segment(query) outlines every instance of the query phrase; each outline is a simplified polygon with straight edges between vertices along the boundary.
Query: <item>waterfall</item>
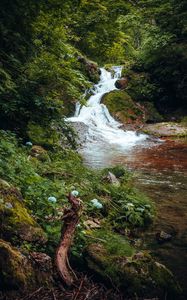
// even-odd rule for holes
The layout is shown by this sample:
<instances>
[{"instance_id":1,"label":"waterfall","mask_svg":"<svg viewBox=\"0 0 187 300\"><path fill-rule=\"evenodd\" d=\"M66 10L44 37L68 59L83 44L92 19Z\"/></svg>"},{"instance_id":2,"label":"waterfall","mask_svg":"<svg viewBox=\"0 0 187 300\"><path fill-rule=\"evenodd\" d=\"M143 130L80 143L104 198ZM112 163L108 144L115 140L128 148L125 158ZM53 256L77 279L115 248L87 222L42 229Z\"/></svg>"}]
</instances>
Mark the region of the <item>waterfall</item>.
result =
<instances>
[{"instance_id":1,"label":"waterfall","mask_svg":"<svg viewBox=\"0 0 187 300\"><path fill-rule=\"evenodd\" d=\"M133 131L125 131L120 128L121 124L112 117L109 112L106 106L100 102L104 94L117 89L115 85L116 80L121 77L121 67L116 66L112 68L112 73L103 68L100 69L101 73L99 83L94 85L93 90L92 89L93 94L88 100L86 106L82 106L79 104L76 105L76 109L75 116L67 120L73 122L82 122L88 126L88 131L86 139L87 143L95 143L100 141L103 144L116 145L121 148L126 149L130 148L134 146L138 143L141 143L146 140L148 136L144 134L138 134Z\"/></svg>"}]
</instances>

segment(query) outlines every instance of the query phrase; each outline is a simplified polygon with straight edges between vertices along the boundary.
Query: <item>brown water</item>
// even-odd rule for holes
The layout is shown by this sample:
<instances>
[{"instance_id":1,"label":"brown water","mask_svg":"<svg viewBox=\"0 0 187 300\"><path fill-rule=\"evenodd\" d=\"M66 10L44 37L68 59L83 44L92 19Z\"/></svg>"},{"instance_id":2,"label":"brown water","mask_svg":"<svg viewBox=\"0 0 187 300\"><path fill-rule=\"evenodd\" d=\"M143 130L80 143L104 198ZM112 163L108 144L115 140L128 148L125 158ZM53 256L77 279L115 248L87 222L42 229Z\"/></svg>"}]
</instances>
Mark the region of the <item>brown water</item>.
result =
<instances>
[{"instance_id":1,"label":"brown water","mask_svg":"<svg viewBox=\"0 0 187 300\"><path fill-rule=\"evenodd\" d=\"M187 143L179 141L165 141L164 143L150 144L143 148L139 146L133 148L125 151L109 146L95 143L88 148L81 150L86 164L95 168L99 168L106 167L118 164L126 167L131 170L135 171L134 176L134 182L135 186L148 195L155 203L157 210L157 216L153 226L147 234L145 238L148 247L152 250L154 255L162 262L172 270L184 290L184 299L187 299L187 289L186 285L187 281ZM162 230L172 235L172 240L159 245L154 234Z\"/></svg>"}]
</instances>

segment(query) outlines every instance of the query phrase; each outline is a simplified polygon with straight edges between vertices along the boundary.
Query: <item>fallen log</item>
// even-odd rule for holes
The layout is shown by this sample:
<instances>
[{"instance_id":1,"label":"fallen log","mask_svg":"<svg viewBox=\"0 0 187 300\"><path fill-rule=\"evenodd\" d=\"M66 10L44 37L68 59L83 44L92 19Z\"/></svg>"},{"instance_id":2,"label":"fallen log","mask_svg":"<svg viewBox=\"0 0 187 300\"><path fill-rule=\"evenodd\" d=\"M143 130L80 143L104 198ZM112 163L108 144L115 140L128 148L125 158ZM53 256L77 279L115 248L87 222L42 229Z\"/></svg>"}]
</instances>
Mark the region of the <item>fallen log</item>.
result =
<instances>
[{"instance_id":1,"label":"fallen log","mask_svg":"<svg viewBox=\"0 0 187 300\"><path fill-rule=\"evenodd\" d=\"M69 250L74 236L75 230L80 218L82 205L81 204L81 200L73 195L73 193L70 193L67 197L71 205L71 208L67 208L64 210L64 214L62 218L63 223L62 228L60 245L59 246L56 253L56 263L57 269L62 279L66 284L66 285L71 286L74 281L76 278L76 276L69 264L68 255Z\"/></svg>"}]
</instances>

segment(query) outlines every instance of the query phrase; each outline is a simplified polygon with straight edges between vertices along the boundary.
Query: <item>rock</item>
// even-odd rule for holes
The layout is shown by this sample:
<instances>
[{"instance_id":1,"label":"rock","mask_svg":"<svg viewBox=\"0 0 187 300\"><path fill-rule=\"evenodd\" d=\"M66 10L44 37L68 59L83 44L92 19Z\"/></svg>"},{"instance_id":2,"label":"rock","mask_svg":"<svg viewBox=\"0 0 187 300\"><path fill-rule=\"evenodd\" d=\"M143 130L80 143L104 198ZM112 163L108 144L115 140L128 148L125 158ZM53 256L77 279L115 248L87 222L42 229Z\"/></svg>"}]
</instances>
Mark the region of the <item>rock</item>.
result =
<instances>
[{"instance_id":1,"label":"rock","mask_svg":"<svg viewBox=\"0 0 187 300\"><path fill-rule=\"evenodd\" d=\"M35 284L35 276L34 271L31 264L25 256L20 253L17 249L13 247L8 243L0 239L0 289L9 289L7 290L16 289L21 289L32 285Z\"/></svg>"},{"instance_id":2,"label":"rock","mask_svg":"<svg viewBox=\"0 0 187 300\"><path fill-rule=\"evenodd\" d=\"M47 151L42 147L37 145L33 145L35 146L32 146L31 151L31 155L35 156L33 157L37 156L42 153L46 153Z\"/></svg>"},{"instance_id":3,"label":"rock","mask_svg":"<svg viewBox=\"0 0 187 300\"><path fill-rule=\"evenodd\" d=\"M117 248L108 248L107 243L98 243L89 245L86 251L85 257L89 268L100 277L103 281L111 283L118 289L125 291L126 294L131 295L135 294L139 297L158 297L159 299L163 299L166 292L169 300L171 296L180 294L180 289L178 285L175 281L171 272L163 265L154 261L148 252L144 251L133 254L130 256L123 255ZM120 240L118 246L120 249Z\"/></svg>"},{"instance_id":4,"label":"rock","mask_svg":"<svg viewBox=\"0 0 187 300\"><path fill-rule=\"evenodd\" d=\"M42 147L37 145L34 145L32 148L30 153L31 157L37 158L39 160L44 162L46 161L50 161L50 158L47 151Z\"/></svg>"},{"instance_id":5,"label":"rock","mask_svg":"<svg viewBox=\"0 0 187 300\"><path fill-rule=\"evenodd\" d=\"M160 231L160 232L156 234L156 237L157 241L161 243L170 241L172 239L172 235L167 233L163 231Z\"/></svg>"},{"instance_id":6,"label":"rock","mask_svg":"<svg viewBox=\"0 0 187 300\"><path fill-rule=\"evenodd\" d=\"M35 265L40 268L40 272L42 269L43 271L52 272L52 268L53 268L51 257L44 253L38 252L34 252L30 253L30 255L33 261L34 265Z\"/></svg>"},{"instance_id":7,"label":"rock","mask_svg":"<svg viewBox=\"0 0 187 300\"><path fill-rule=\"evenodd\" d=\"M52 281L52 274L53 270L52 261L50 257L44 253L34 252L27 254L27 256L14 247L9 243L3 240L0 240L0 290L25 290L23 289L32 290L38 287L45 285L49 286ZM6 299L12 299L11 297Z\"/></svg>"},{"instance_id":8,"label":"rock","mask_svg":"<svg viewBox=\"0 0 187 300\"><path fill-rule=\"evenodd\" d=\"M87 138L87 134L89 129L88 125L87 125L82 122L72 122L71 125L75 130L75 133L76 131L78 137L77 137L76 141L81 144L85 142Z\"/></svg>"},{"instance_id":9,"label":"rock","mask_svg":"<svg viewBox=\"0 0 187 300\"><path fill-rule=\"evenodd\" d=\"M0 186L0 198L4 201L1 201L0 206L0 216L1 234L1 238L9 241L13 240L18 239L18 241L22 240L30 242L34 242L45 243L46 241L46 236L44 232L41 227L37 224L33 218L29 213L24 204L24 201L21 194L19 190L14 187L8 186L4 184Z\"/></svg>"},{"instance_id":10,"label":"rock","mask_svg":"<svg viewBox=\"0 0 187 300\"><path fill-rule=\"evenodd\" d=\"M89 60L85 57L81 56L78 56L78 60L81 64L83 70L89 78L89 79L95 83L97 83L99 81L100 75L100 69L99 69L97 64L94 62Z\"/></svg>"},{"instance_id":11,"label":"rock","mask_svg":"<svg viewBox=\"0 0 187 300\"><path fill-rule=\"evenodd\" d=\"M0 187L4 187L7 188L8 186L8 189L11 185L6 181L2 179L0 179Z\"/></svg>"},{"instance_id":12,"label":"rock","mask_svg":"<svg viewBox=\"0 0 187 300\"><path fill-rule=\"evenodd\" d=\"M120 182L119 181L113 173L109 172L108 171L107 177L106 175L103 179L114 185L119 186L120 186Z\"/></svg>"},{"instance_id":13,"label":"rock","mask_svg":"<svg viewBox=\"0 0 187 300\"><path fill-rule=\"evenodd\" d=\"M178 123L172 122L160 122L162 123L150 124L145 124L143 128L143 131L146 133L154 135L158 137L183 137L187 136L187 128Z\"/></svg>"},{"instance_id":14,"label":"rock","mask_svg":"<svg viewBox=\"0 0 187 300\"><path fill-rule=\"evenodd\" d=\"M142 126L145 120L145 111L144 107L139 104L134 102L133 100L125 91L121 90L115 90L108 93L103 96L101 102L105 105L106 105L110 113L113 117L114 118L122 124L124 124L125 128L124 129L130 130L134 129L135 130ZM129 126L133 126L135 128L129 128Z\"/></svg>"},{"instance_id":15,"label":"rock","mask_svg":"<svg viewBox=\"0 0 187 300\"><path fill-rule=\"evenodd\" d=\"M121 89L122 89L122 90L126 88L128 84L128 79L126 77L122 77L122 78L117 80L115 83L116 88Z\"/></svg>"}]
</instances>

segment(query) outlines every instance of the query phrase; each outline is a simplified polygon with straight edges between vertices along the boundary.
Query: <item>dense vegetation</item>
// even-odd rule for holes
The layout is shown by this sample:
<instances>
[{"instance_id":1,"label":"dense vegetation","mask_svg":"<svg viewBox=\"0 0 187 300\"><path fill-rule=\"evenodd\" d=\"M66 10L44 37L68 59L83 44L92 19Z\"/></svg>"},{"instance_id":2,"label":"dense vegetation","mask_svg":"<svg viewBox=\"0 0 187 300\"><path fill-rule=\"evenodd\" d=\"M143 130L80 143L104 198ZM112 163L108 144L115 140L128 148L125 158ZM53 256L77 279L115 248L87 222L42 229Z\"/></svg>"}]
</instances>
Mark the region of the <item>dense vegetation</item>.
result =
<instances>
[{"instance_id":1,"label":"dense vegetation","mask_svg":"<svg viewBox=\"0 0 187 300\"><path fill-rule=\"evenodd\" d=\"M4 252L9 251L7 266L11 265L6 274L0 272L0 289L12 280L12 288L25 286L26 277L18 272L18 266L12 267L14 259L22 259L18 251L26 255L33 251L42 251L53 256L59 242L61 227L61 218L67 202L66 195L71 190L78 190L83 201L84 208L71 253L74 260L81 261L81 252L88 256L88 266L95 253L99 255L95 258L102 268L95 268L100 277L112 278L118 288L125 284L121 278L128 277L128 293L133 296L135 291L141 295L143 286L150 280L154 290L159 284L167 290L167 283L176 292L176 288L169 272L154 263L150 255L132 243L131 235L137 236L138 232L144 230L153 220L155 212L151 201L133 188L133 181L128 171L118 167L97 172L86 168L76 150L75 133L65 120L65 116L73 113L75 104L78 100L84 103L83 92L88 89L97 81L99 72L97 64L109 67L113 64L120 64L124 66L123 71L129 82L127 90L109 94L105 99L115 113L120 115L122 122L137 118L142 119L144 112L141 105L135 104L133 100L145 103L154 109L154 105L164 115L177 113L178 117L186 114L186 42L187 28L186 1L166 0L127 1L99 0L50 0L46 1L18 0L1 0L0 5L1 18L0 27L0 221L1 231L0 250L3 254L0 263L4 261ZM118 185L107 182L106 177L110 170L118 179ZM96 226L97 221L102 229L98 232L93 228L88 228L87 220ZM92 241L101 241L101 257L98 249L93 248ZM121 259L128 255L128 264L124 269ZM117 110L114 102L118 102L123 113ZM134 270L140 275L134 278ZM152 295L156 298L162 291ZM142 256L135 255L142 250ZM106 269L106 274L102 270L103 265ZM144 293L150 296L150 290ZM161 116L156 111L158 120ZM152 277L144 276L150 273Z\"/></svg>"}]
</instances>

